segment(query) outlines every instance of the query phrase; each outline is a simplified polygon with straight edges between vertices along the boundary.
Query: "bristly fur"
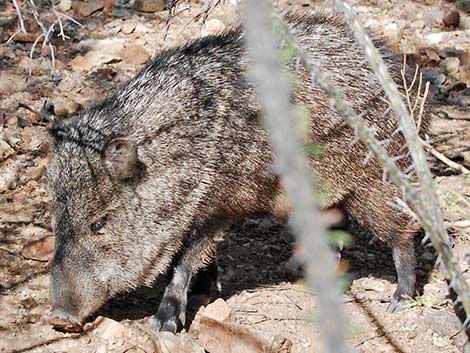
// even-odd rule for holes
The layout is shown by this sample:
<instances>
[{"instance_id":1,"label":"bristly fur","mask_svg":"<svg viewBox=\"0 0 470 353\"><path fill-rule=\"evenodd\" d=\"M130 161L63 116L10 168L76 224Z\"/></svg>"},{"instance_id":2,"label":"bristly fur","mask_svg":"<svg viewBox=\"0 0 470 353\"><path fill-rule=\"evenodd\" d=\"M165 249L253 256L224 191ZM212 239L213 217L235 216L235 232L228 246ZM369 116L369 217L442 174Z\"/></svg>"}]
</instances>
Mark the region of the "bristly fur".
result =
<instances>
[{"instance_id":1,"label":"bristly fur","mask_svg":"<svg viewBox=\"0 0 470 353\"><path fill-rule=\"evenodd\" d=\"M48 169L48 176L56 250L52 273L51 300L54 308L82 320L114 294L151 283L175 263L174 280L169 284L157 318L159 329L176 330L176 316L183 321L187 289L194 274L214 258L214 239L226 222L250 215L271 214L285 220L289 212L279 177L274 173L272 152L267 134L259 119L261 111L253 86L248 77L250 62L246 54L242 30L236 29L220 35L201 38L183 46L162 52L137 75L114 94L78 115L52 124L50 130L53 140L53 157ZM321 145L321 154L309 156L325 207L340 206L352 217L381 239L391 244L398 275L397 300L414 293L414 257L412 237L420 227L407 214L396 210L392 205L400 190L395 186L382 184L382 167L373 159L362 165L368 150L360 143L355 143L355 133L343 123L343 118L332 108L324 92L312 83L308 72L292 62L286 64L293 78L293 103L310 113L310 132L304 142ZM325 12L313 12L308 15L289 14L285 15L294 34L315 62L319 64L360 114L375 128L379 139L391 138L387 148L391 155L398 156L404 143L402 134L393 134L397 129L396 120L384 97L382 89L345 23L335 15ZM392 74L400 83L399 62L384 47L383 52ZM409 167L409 158L398 161L403 168Z\"/></svg>"}]
</instances>

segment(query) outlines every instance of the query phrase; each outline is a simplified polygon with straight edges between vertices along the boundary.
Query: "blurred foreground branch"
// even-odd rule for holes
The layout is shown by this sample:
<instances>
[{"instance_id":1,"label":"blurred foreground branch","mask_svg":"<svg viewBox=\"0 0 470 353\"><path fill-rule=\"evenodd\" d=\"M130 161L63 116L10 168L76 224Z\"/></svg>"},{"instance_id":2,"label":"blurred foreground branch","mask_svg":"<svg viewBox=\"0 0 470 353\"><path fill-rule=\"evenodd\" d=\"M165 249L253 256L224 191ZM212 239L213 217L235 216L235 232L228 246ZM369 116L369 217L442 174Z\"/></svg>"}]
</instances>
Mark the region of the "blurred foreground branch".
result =
<instances>
[{"instance_id":1,"label":"blurred foreground branch","mask_svg":"<svg viewBox=\"0 0 470 353\"><path fill-rule=\"evenodd\" d=\"M308 283L315 291L318 296L318 326L322 330L326 353L345 353L350 351L345 345L345 321L339 305L340 301L338 292L339 286L335 271L336 267L333 253L329 247L326 232L326 223L318 211L315 193L304 149L294 125L294 111L290 101L289 81L281 69L275 37L272 31L272 8L265 0L245 0L243 18L244 18L249 54L254 59L255 65L252 72L265 114L264 118L277 160L276 166L283 180L292 209L290 219L293 228L298 237L307 274Z\"/></svg>"}]
</instances>

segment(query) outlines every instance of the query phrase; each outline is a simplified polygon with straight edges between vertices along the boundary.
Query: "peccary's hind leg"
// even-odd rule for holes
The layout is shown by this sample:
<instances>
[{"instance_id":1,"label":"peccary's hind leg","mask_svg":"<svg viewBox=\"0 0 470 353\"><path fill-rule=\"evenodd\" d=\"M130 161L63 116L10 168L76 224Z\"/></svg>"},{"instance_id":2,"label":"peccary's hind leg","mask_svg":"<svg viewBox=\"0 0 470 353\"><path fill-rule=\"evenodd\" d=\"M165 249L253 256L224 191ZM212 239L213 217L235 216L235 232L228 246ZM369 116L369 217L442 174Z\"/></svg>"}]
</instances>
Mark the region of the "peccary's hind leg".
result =
<instances>
[{"instance_id":1,"label":"peccary's hind leg","mask_svg":"<svg viewBox=\"0 0 470 353\"><path fill-rule=\"evenodd\" d=\"M173 272L172 278L166 288L156 314L151 319L151 329L155 331L167 331L175 333L184 327L186 319L186 310L188 297L188 293L192 278L201 268L203 272L197 282L198 290L203 290L205 284L210 288L210 284L198 283L201 281L209 280L208 275L214 275L215 243L214 237L212 232L203 234L199 231L193 231L186 240L180 256L177 260Z\"/></svg>"},{"instance_id":2,"label":"peccary's hind leg","mask_svg":"<svg viewBox=\"0 0 470 353\"><path fill-rule=\"evenodd\" d=\"M397 274L398 285L388 309L389 312L395 312L401 310L403 306L404 300L414 297L415 292L416 274L415 275L416 260L413 241L412 237L403 242L397 241L395 239L390 242L391 245L394 263Z\"/></svg>"},{"instance_id":3,"label":"peccary's hind leg","mask_svg":"<svg viewBox=\"0 0 470 353\"><path fill-rule=\"evenodd\" d=\"M364 186L359 188L349 195L345 200L345 209L350 215L354 219L364 227L372 232L380 239L389 243L392 249L394 263L397 274L398 285L390 305L388 311L394 312L401 309L405 299L415 296L415 286L416 278L415 271L416 259L414 251L413 238L415 234L419 231L419 225L405 213L393 207L394 199L400 195L399 190L393 185L385 186L378 181L377 184Z\"/></svg>"}]
</instances>

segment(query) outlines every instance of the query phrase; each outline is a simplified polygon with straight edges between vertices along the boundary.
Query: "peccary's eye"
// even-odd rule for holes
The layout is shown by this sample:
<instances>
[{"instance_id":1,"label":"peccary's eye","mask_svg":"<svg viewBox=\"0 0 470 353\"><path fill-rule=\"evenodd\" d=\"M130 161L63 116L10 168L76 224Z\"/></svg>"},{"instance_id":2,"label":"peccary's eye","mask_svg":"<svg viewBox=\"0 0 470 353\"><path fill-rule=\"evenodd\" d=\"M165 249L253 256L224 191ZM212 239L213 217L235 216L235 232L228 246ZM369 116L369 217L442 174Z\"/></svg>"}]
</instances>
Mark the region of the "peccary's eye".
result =
<instances>
[{"instance_id":1,"label":"peccary's eye","mask_svg":"<svg viewBox=\"0 0 470 353\"><path fill-rule=\"evenodd\" d=\"M106 224L107 220L107 216L104 216L96 222L91 224L90 227L91 231L94 233L96 233L102 229Z\"/></svg>"}]
</instances>

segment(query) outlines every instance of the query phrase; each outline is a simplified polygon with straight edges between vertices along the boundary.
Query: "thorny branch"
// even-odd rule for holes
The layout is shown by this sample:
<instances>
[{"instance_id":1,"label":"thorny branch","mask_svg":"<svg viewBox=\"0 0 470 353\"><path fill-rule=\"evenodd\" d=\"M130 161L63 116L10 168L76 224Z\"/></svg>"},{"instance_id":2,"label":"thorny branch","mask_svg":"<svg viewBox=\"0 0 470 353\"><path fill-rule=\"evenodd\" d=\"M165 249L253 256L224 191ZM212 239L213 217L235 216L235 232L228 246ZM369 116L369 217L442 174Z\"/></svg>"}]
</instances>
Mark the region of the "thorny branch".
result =
<instances>
[{"instance_id":1,"label":"thorny branch","mask_svg":"<svg viewBox=\"0 0 470 353\"><path fill-rule=\"evenodd\" d=\"M264 119L277 160L276 166L286 186L286 191L292 207L290 221L295 232L298 236L305 265L308 284L316 290L318 301L318 321L322 334L326 353L343 353L350 352L345 342L345 320L339 304L338 281L335 271L335 260L326 236L326 222L320 215L304 149L299 139L298 132L293 125L294 111L290 101L289 83L281 68L277 53L276 39L270 27L272 8L269 2L257 0L245 0L243 10L243 17L246 29L246 36L249 54L255 63L252 72L265 113ZM313 253L317 256L306 256Z\"/></svg>"}]
</instances>

